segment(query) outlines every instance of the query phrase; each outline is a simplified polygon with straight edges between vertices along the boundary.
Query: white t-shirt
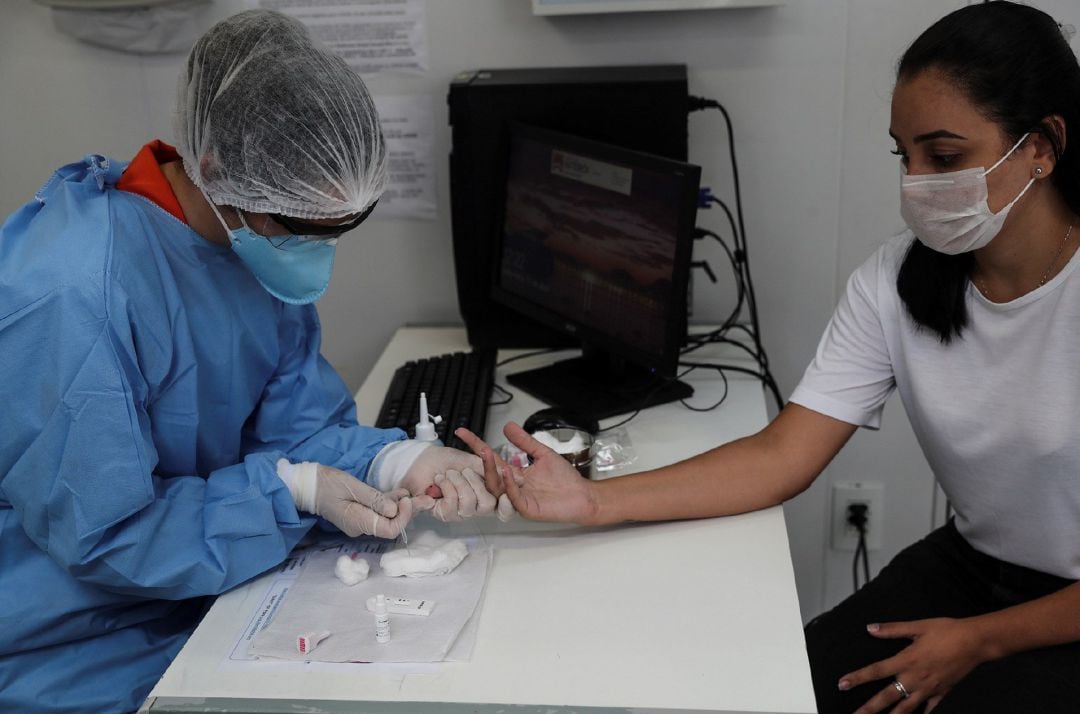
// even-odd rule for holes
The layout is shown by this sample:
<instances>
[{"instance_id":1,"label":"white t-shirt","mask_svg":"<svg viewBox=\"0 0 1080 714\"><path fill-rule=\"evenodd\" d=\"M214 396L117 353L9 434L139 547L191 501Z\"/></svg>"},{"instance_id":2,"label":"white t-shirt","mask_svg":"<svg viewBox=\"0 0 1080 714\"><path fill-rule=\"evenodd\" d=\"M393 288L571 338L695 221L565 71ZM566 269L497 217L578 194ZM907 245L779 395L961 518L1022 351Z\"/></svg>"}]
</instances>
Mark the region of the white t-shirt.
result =
<instances>
[{"instance_id":1,"label":"white t-shirt","mask_svg":"<svg viewBox=\"0 0 1080 714\"><path fill-rule=\"evenodd\" d=\"M965 299L970 319L960 338L943 345L936 334L915 324L897 294L896 276L913 236L909 232L892 239L853 273L811 363L789 401L856 426L879 428L884 402L896 387L928 462L956 512L957 529L978 550L999 559L1071 579L1080 579L1080 295L1079 250L1059 274L1041 287L1007 304L993 304L969 283Z\"/></svg>"}]
</instances>

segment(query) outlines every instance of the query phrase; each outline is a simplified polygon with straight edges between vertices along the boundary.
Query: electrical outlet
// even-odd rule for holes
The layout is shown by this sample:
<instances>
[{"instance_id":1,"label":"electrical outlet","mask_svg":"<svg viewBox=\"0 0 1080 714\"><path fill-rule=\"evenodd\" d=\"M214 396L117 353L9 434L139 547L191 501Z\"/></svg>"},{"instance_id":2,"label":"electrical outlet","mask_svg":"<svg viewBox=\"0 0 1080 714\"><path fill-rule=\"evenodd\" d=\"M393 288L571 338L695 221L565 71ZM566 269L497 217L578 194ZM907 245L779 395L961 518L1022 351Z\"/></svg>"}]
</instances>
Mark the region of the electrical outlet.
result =
<instances>
[{"instance_id":1,"label":"electrical outlet","mask_svg":"<svg viewBox=\"0 0 1080 714\"><path fill-rule=\"evenodd\" d=\"M879 482L839 482L833 484L833 494L831 514L832 522L832 536L831 543L833 550L854 551L858 544L859 537L858 530L847 522L849 505L862 504L867 505L867 534L866 541L868 550L879 550L882 546L882 531L884 511L883 506L883 485Z\"/></svg>"}]
</instances>

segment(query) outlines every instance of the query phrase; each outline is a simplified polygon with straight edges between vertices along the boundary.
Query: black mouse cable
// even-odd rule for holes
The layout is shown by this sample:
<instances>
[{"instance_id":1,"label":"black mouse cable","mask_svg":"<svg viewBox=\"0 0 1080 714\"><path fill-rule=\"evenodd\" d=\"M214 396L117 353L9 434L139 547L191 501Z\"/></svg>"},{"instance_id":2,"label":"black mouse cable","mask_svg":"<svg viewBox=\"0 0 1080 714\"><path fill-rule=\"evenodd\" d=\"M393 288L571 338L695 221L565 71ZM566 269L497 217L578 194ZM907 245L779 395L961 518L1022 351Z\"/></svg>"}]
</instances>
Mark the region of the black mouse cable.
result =
<instances>
[{"instance_id":1,"label":"black mouse cable","mask_svg":"<svg viewBox=\"0 0 1080 714\"><path fill-rule=\"evenodd\" d=\"M757 366L757 372L747 372L759 377L774 394L779 391L776 381L769 368L767 361L749 345L745 341L734 339L728 336L729 330L722 334L708 333L708 338L682 351L680 356L684 360L696 350L709 344L726 344L736 348L745 353ZM745 325L739 324L731 327L749 331ZM679 364L693 364L685 361Z\"/></svg>"},{"instance_id":2,"label":"black mouse cable","mask_svg":"<svg viewBox=\"0 0 1080 714\"><path fill-rule=\"evenodd\" d=\"M498 401L489 401L488 407L504 405L512 401L514 397L513 393L496 383L492 383L492 388L504 394L506 397Z\"/></svg>"},{"instance_id":3,"label":"black mouse cable","mask_svg":"<svg viewBox=\"0 0 1080 714\"><path fill-rule=\"evenodd\" d=\"M729 344L743 351L760 367L764 368L765 366L762 362L759 355L749 346L743 342L726 336L721 335L712 338L707 344ZM693 349L686 349L680 355L685 356L691 353ZM704 346L705 342L694 347Z\"/></svg>"},{"instance_id":4,"label":"black mouse cable","mask_svg":"<svg viewBox=\"0 0 1080 714\"><path fill-rule=\"evenodd\" d=\"M733 366L725 367L735 371L741 371L758 377L771 392L776 402L778 410L783 408L784 404L777 381L771 371L766 356L757 353L742 341L723 336L711 339L711 343L726 343L737 347L748 353L757 363L759 371L755 371ZM741 324L735 324L730 328L742 330L752 337L752 331L748 326ZM682 355L688 354L691 350L685 350ZM692 364L687 362L680 362L680 364Z\"/></svg>"},{"instance_id":5,"label":"black mouse cable","mask_svg":"<svg viewBox=\"0 0 1080 714\"><path fill-rule=\"evenodd\" d=\"M648 405L651 398L662 388L670 384L675 379L665 379L661 378L644 396L636 409L630 415L630 416L615 424L598 429L597 434L614 429L624 425L628 423L638 416L643 409Z\"/></svg>"},{"instance_id":6,"label":"black mouse cable","mask_svg":"<svg viewBox=\"0 0 1080 714\"><path fill-rule=\"evenodd\" d=\"M559 351L571 348L561 347L551 347L528 352L508 357L496 363L496 367L501 367L515 361Z\"/></svg>"},{"instance_id":7,"label":"black mouse cable","mask_svg":"<svg viewBox=\"0 0 1080 714\"><path fill-rule=\"evenodd\" d=\"M727 377L722 370L718 370L723 382L723 392L719 400L713 404L707 407L700 407L689 404L685 399L679 399L684 407L692 411L699 412L708 412L716 409L725 401L728 395L729 385ZM691 366L681 374L680 378L699 368L696 366Z\"/></svg>"},{"instance_id":8,"label":"black mouse cable","mask_svg":"<svg viewBox=\"0 0 1080 714\"><path fill-rule=\"evenodd\" d=\"M599 434L623 426L633 420L643 409L639 407L628 417L621 421L615 424L600 428L597 432Z\"/></svg>"},{"instance_id":9,"label":"black mouse cable","mask_svg":"<svg viewBox=\"0 0 1080 714\"><path fill-rule=\"evenodd\" d=\"M768 388L776 401L779 410L783 408L783 401L778 386L770 373L766 370L758 371L740 366L701 362L679 362L680 366L714 369L720 372L729 371L742 373L750 375L762 381L764 387Z\"/></svg>"}]
</instances>

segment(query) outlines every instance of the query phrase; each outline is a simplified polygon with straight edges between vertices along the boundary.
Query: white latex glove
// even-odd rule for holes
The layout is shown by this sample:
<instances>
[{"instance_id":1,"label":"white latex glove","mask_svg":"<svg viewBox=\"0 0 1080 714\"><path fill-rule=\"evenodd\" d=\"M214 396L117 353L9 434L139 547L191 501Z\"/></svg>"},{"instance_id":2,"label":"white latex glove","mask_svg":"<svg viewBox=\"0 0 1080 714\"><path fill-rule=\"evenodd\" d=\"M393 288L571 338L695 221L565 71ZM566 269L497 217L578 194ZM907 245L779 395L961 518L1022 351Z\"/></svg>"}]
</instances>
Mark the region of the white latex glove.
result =
<instances>
[{"instance_id":1,"label":"white latex glove","mask_svg":"<svg viewBox=\"0 0 1080 714\"><path fill-rule=\"evenodd\" d=\"M458 521L469 517L492 514L496 508L496 498L486 489L482 475L483 465L479 457L460 450L441 446L431 446L421 451L411 465L399 485L415 496L427 495L436 497L432 513L441 521ZM436 486L441 494L431 487Z\"/></svg>"},{"instance_id":2,"label":"white latex glove","mask_svg":"<svg viewBox=\"0 0 1080 714\"><path fill-rule=\"evenodd\" d=\"M298 510L324 517L348 536L355 537L364 534L387 538L396 538L404 529L415 512L431 509L434 500L424 494L412 499L404 488L384 493L367 485L349 473L330 467L310 462L292 464L284 459L277 461L278 474L288 487Z\"/></svg>"}]
</instances>

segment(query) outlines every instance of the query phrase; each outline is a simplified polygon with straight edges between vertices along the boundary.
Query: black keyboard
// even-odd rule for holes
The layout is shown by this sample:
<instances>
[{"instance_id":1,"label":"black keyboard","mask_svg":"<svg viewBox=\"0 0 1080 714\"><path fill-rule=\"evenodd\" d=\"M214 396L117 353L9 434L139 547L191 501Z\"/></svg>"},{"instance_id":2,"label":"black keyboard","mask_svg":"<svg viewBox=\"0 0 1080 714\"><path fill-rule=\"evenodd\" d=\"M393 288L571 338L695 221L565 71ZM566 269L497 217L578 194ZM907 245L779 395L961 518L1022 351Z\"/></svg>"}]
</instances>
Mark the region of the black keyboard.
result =
<instances>
[{"instance_id":1,"label":"black keyboard","mask_svg":"<svg viewBox=\"0 0 1080 714\"><path fill-rule=\"evenodd\" d=\"M489 403L494 381L495 350L478 350L467 352L458 352L407 362L396 370L384 398L375 426L381 428L402 428L411 438L415 437L415 426L419 419L419 399L421 392L426 394L429 414L441 416L443 420L434 427L438 436L445 445L468 451L468 447L453 433L458 427L465 427L483 437Z\"/></svg>"}]
</instances>

